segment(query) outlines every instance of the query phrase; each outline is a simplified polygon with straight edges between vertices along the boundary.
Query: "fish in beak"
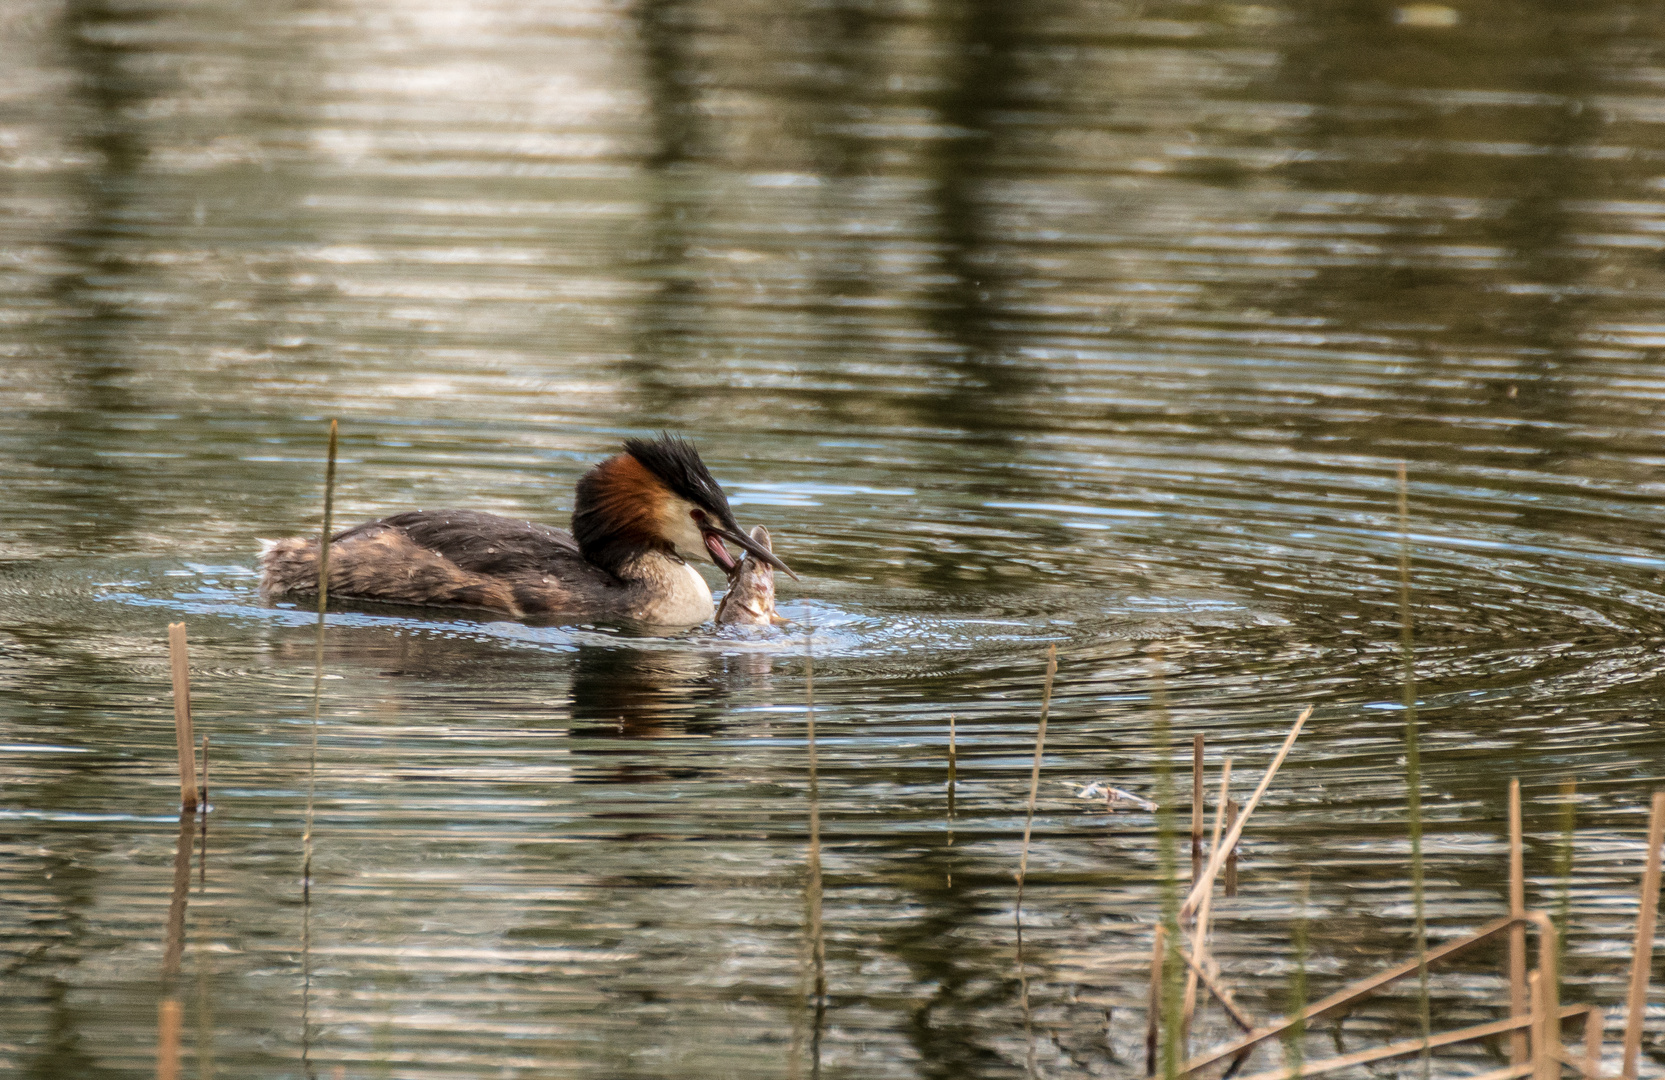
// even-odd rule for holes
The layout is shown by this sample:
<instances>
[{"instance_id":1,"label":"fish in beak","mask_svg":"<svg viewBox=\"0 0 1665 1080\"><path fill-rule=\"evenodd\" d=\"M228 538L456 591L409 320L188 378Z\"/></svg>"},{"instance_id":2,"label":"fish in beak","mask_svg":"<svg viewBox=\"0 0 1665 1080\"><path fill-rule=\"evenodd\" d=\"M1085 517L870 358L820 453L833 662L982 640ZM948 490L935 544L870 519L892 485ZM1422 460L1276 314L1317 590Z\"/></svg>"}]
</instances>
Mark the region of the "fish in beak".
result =
<instances>
[{"instance_id":1,"label":"fish in beak","mask_svg":"<svg viewBox=\"0 0 1665 1080\"><path fill-rule=\"evenodd\" d=\"M751 553L749 548L748 553L730 576L729 587L717 609L715 620L718 625L741 625L764 626L782 624L787 621L775 611L774 567ZM766 552L772 550L768 532L761 526L756 526L748 537Z\"/></svg>"}]
</instances>

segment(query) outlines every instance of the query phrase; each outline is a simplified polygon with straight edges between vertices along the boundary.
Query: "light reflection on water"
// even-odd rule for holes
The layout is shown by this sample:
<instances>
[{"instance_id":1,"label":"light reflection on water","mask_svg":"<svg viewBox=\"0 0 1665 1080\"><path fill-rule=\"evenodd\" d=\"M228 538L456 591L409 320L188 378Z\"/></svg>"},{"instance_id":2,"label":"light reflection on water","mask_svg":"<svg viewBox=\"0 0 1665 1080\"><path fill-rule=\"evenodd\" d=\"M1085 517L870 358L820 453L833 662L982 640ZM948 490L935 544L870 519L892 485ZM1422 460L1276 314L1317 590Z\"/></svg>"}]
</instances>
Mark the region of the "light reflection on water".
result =
<instances>
[{"instance_id":1,"label":"light reflection on water","mask_svg":"<svg viewBox=\"0 0 1665 1080\"><path fill-rule=\"evenodd\" d=\"M1501 912L1505 780L1524 780L1531 902L1557 905L1558 784L1578 779L1568 996L1616 1001L1647 791L1660 782L1661 458L1665 202L1658 133L1665 30L1656 13L1610 1L1551 11L1484 2L1419 13L1357 5L1044 2L881 4L666 0L637 4L116 5L20 0L1 11L0 434L8 498L0 519L0 871L5 1071L36 1077L150 1075L175 838L165 623L190 622L197 726L214 740L206 874L190 897L181 993L188 1039L220 1075L801 1075L890 1076L1019 1076L1137 1074L1158 859L1152 819L1076 797L1094 779L1149 795L1165 748L1153 720L1159 665L1177 744L1199 730L1249 785L1300 704L1316 716L1249 833L1242 894L1219 907L1219 959L1256 1015L1284 1002L1294 899L1309 875L1315 989L1404 956L1408 938L1394 467L1407 460L1431 917L1441 936ZM325 419L343 419L338 521L454 504L563 523L575 478L623 437L669 427L695 437L746 524L763 521L804 582L781 584L790 635L531 625L368 609L331 614L316 770L314 887L303 963L299 877L310 759L313 617L255 597L256 540L316 528ZM805 659L814 648L830 1003L818 1042L804 1007ZM1023 1033L1009 922L1043 654L1055 641L1061 660L1024 908L1034 1051ZM1485 963L1435 975L1438 1014L1486 1019L1504 991ZM1416 1030L1403 994L1349 1020L1345 1041ZM950 825L943 782L951 714L961 769Z\"/></svg>"}]
</instances>

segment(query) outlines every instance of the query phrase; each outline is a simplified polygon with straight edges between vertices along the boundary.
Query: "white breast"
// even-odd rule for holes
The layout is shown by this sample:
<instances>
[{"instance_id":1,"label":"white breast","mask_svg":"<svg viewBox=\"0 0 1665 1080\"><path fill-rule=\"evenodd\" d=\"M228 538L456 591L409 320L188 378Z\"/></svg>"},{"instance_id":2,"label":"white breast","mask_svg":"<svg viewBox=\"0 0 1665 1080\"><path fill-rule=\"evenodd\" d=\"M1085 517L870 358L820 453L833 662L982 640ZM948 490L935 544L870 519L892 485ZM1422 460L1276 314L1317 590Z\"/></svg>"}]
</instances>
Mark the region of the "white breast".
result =
<instances>
[{"instance_id":1,"label":"white breast","mask_svg":"<svg viewBox=\"0 0 1665 1080\"><path fill-rule=\"evenodd\" d=\"M699 594L703 596L704 602L708 605L712 603L712 595L704 578L691 564L684 563L683 568L692 579Z\"/></svg>"}]
</instances>

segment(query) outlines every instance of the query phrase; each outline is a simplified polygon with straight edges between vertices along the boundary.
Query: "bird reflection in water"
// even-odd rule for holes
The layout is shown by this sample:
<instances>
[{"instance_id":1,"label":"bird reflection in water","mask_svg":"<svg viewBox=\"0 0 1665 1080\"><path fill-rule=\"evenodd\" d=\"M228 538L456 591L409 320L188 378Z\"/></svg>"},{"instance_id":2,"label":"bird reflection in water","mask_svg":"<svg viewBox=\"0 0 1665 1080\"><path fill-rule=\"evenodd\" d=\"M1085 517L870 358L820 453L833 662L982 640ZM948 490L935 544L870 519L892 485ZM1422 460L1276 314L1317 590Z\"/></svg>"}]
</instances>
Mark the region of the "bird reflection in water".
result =
<instances>
[{"instance_id":1,"label":"bird reflection in water","mask_svg":"<svg viewBox=\"0 0 1665 1080\"><path fill-rule=\"evenodd\" d=\"M654 754L648 749L604 744L617 740L663 740L755 734L745 729L772 713L746 713L738 725L733 705L737 696L761 705L769 703L774 651L752 637L786 638L779 628L735 627L748 636L719 651L709 637L687 640L621 634L614 640L557 652L520 647L524 642L460 634L455 620L435 620L432 631L411 626L409 609L402 610L402 626L331 626L326 643L325 668L346 678L335 692L378 699L356 715L360 725L373 717L395 725L408 707L429 708L434 702L455 701L461 686L475 702L499 687L547 685L547 716L518 714L512 722L520 727L560 731L573 741L565 748L574 780L590 783L644 783L686 779L706 772L680 755ZM276 645L273 661L311 665L311 644L298 641ZM382 606L355 604L354 608L376 610Z\"/></svg>"}]
</instances>

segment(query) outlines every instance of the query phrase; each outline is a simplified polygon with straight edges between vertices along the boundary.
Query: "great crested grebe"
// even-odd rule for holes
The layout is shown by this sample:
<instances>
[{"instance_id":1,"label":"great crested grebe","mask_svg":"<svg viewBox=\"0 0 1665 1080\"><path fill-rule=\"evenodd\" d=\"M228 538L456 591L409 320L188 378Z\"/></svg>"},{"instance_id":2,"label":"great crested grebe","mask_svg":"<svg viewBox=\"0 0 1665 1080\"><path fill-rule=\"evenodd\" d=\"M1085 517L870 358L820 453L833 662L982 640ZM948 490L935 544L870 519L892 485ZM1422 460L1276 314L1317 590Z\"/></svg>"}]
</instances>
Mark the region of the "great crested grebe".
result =
<instances>
[{"instance_id":1,"label":"great crested grebe","mask_svg":"<svg viewBox=\"0 0 1665 1080\"><path fill-rule=\"evenodd\" d=\"M685 558L702 554L731 576L739 569L722 541L730 540L757 559L797 577L769 548L741 532L724 493L689 442L666 434L654 440L627 439L621 453L592 467L576 484L571 531L465 510L412 511L336 533L330 543L329 590L331 597L395 604L481 608L517 616L619 617L656 625L693 625L713 618L710 588ZM262 542L260 594L270 599L318 593L318 540L298 537Z\"/></svg>"}]
</instances>

